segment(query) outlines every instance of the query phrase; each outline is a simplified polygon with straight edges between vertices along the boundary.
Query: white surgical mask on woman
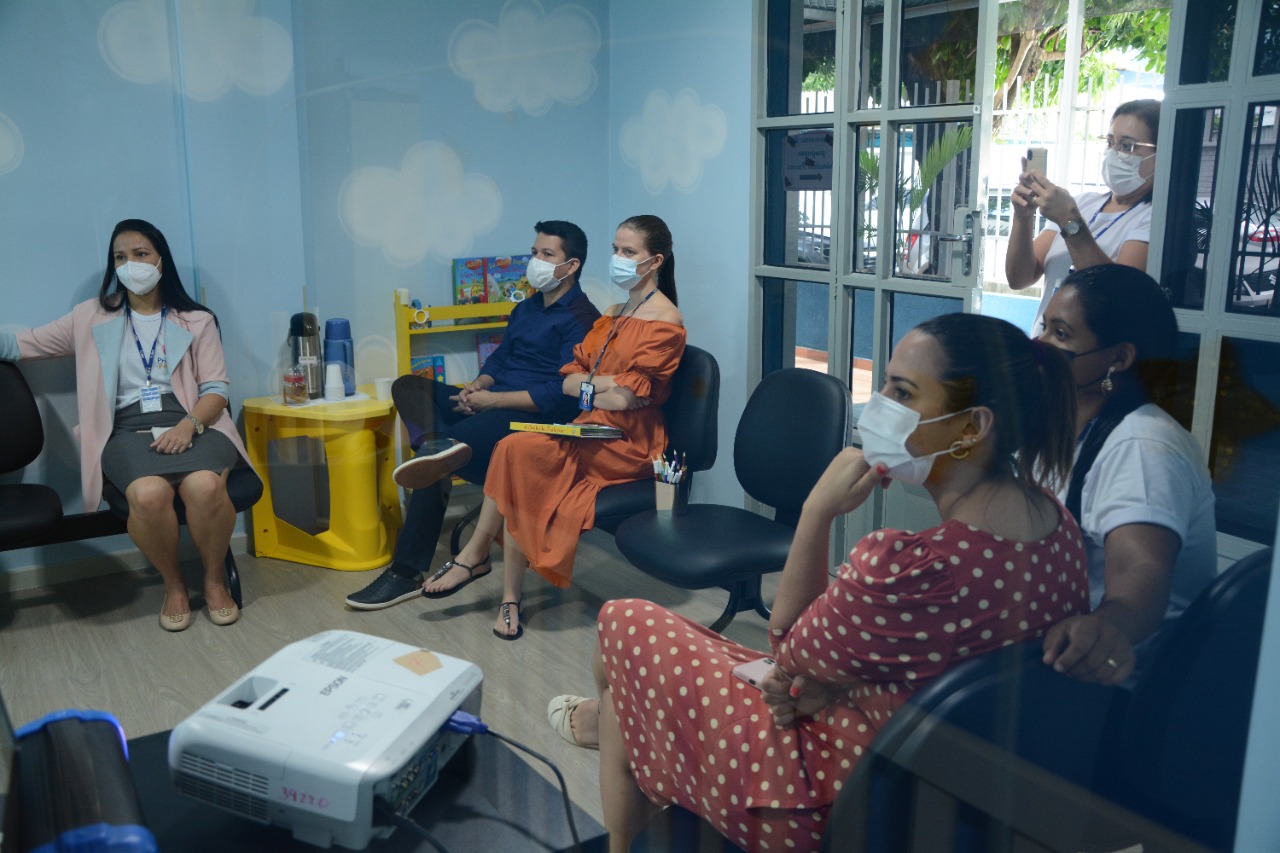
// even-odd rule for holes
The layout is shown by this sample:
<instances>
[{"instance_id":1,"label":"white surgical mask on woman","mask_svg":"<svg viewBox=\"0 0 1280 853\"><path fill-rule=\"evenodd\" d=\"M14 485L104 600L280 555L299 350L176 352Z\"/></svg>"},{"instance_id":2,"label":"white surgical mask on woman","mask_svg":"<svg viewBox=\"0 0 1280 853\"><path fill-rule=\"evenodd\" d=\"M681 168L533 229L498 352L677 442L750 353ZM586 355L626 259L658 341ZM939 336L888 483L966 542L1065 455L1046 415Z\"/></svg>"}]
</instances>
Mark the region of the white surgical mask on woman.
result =
<instances>
[{"instance_id":1,"label":"white surgical mask on woman","mask_svg":"<svg viewBox=\"0 0 1280 853\"><path fill-rule=\"evenodd\" d=\"M862 438L862 451L867 462L873 469L882 464L887 470L886 476L896 481L917 485L923 484L929 475L935 458L950 451L951 447L919 457L913 456L906 446L907 440L920 425L944 420L971 410L967 409L922 421L919 413L885 396L879 392L873 392L858 421L857 428Z\"/></svg>"},{"instance_id":2,"label":"white surgical mask on woman","mask_svg":"<svg viewBox=\"0 0 1280 853\"><path fill-rule=\"evenodd\" d=\"M625 290L629 290L644 277L637 272L637 265L651 260L654 256L638 261L616 255L612 255L610 261L610 280L617 286Z\"/></svg>"},{"instance_id":3,"label":"white surgical mask on woman","mask_svg":"<svg viewBox=\"0 0 1280 853\"><path fill-rule=\"evenodd\" d=\"M1140 175L1140 164L1155 154L1146 157L1130 156L1126 158L1113 148L1109 148L1105 153L1102 164L1102 179L1114 195L1129 195L1140 189L1148 180Z\"/></svg>"},{"instance_id":4,"label":"white surgical mask on woman","mask_svg":"<svg viewBox=\"0 0 1280 853\"><path fill-rule=\"evenodd\" d=\"M162 275L157 266L146 263L133 261L128 261L116 268L117 278L122 285L137 296L144 296L152 291L157 285Z\"/></svg>"},{"instance_id":5,"label":"white surgical mask on woman","mask_svg":"<svg viewBox=\"0 0 1280 853\"><path fill-rule=\"evenodd\" d=\"M539 258L530 258L526 268L526 275L530 285L536 290L540 292L548 291L559 285L563 279L555 277L555 271L558 266Z\"/></svg>"}]
</instances>

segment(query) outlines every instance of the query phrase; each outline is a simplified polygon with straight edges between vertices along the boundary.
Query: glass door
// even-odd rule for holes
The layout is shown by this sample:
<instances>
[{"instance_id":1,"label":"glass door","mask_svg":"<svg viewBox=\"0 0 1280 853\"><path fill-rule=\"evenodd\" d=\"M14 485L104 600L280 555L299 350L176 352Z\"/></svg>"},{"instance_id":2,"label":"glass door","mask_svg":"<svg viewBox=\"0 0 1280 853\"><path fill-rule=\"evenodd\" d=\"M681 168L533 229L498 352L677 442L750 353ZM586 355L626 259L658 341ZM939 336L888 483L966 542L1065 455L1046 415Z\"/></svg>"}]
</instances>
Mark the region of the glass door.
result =
<instances>
[{"instance_id":1,"label":"glass door","mask_svg":"<svg viewBox=\"0 0 1280 853\"><path fill-rule=\"evenodd\" d=\"M982 241L987 159L995 62L997 4L973 2L902 2L898 0L861 0L855 43L856 80L848 125L849 157L855 191L849 201L851 244L847 272L838 282L843 293L855 413L883 380L883 368L893 347L910 329L931 317L950 312L980 310L984 258ZM920 529L937 522L936 508L922 488L895 484L847 530L846 546L874 526Z\"/></svg>"},{"instance_id":2,"label":"glass door","mask_svg":"<svg viewBox=\"0 0 1280 853\"><path fill-rule=\"evenodd\" d=\"M998 4L965 0L758 0L761 33L754 165L759 178L753 204L754 269L753 330L760 344L759 375L790 366L831 372L848 382L856 414L882 380L881 370L894 344L915 325L937 314L980 308L986 187L983 168L990 139ZM923 490L894 488L884 502L868 506L848 525L848 540L884 524L917 528L937 515Z\"/></svg>"}]
</instances>

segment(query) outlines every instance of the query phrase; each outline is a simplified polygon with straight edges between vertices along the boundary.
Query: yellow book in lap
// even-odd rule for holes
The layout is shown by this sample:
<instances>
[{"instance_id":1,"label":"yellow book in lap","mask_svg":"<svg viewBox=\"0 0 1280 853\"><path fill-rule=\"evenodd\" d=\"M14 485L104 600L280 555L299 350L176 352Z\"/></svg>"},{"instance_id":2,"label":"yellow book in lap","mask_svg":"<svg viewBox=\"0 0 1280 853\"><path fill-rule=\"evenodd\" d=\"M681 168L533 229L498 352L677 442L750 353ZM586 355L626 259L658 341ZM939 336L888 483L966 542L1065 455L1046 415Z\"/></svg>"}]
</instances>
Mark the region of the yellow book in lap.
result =
<instances>
[{"instance_id":1,"label":"yellow book in lap","mask_svg":"<svg viewBox=\"0 0 1280 853\"><path fill-rule=\"evenodd\" d=\"M510 422L510 429L514 431L521 431L538 432L569 437L584 438L620 438L624 435L621 430L615 427L595 424L567 424L523 422Z\"/></svg>"}]
</instances>

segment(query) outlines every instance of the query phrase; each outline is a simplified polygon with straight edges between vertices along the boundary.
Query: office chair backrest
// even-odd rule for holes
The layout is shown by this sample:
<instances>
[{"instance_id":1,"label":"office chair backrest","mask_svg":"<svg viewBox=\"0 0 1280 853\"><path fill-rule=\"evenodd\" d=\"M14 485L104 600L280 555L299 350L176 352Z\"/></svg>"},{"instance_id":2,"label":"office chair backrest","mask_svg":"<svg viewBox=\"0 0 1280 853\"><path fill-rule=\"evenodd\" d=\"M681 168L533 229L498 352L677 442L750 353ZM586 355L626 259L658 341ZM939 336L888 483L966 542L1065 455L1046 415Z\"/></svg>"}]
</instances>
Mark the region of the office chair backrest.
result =
<instances>
[{"instance_id":1,"label":"office chair backrest","mask_svg":"<svg viewBox=\"0 0 1280 853\"><path fill-rule=\"evenodd\" d=\"M4 415L0 419L0 473L9 473L24 468L38 457L43 447L44 435L41 416L32 391L18 367L13 362L0 362L0 400L4 401Z\"/></svg>"},{"instance_id":2,"label":"office chair backrest","mask_svg":"<svg viewBox=\"0 0 1280 853\"><path fill-rule=\"evenodd\" d=\"M1106 783L1136 811L1216 849L1232 847L1272 561L1270 548L1245 557L1215 578L1168 629L1152 652L1125 713L1118 740L1118 777Z\"/></svg>"},{"instance_id":3,"label":"office chair backrest","mask_svg":"<svg viewBox=\"0 0 1280 853\"><path fill-rule=\"evenodd\" d=\"M795 526L804 500L831 460L848 444L850 402L850 391L842 382L828 375L805 369L788 368L766 375L752 393L742 414L735 437L734 456L735 471L740 484L752 498L775 509L775 519L790 526Z\"/></svg>"},{"instance_id":4,"label":"office chair backrest","mask_svg":"<svg viewBox=\"0 0 1280 853\"><path fill-rule=\"evenodd\" d=\"M718 447L718 404L720 377L717 360L708 352L695 346L687 345L672 381L672 392L663 408L668 436L668 449L683 453L690 472L710 469L715 463Z\"/></svg>"},{"instance_id":5,"label":"office chair backrest","mask_svg":"<svg viewBox=\"0 0 1280 853\"><path fill-rule=\"evenodd\" d=\"M937 756L949 752L947 733L953 727L991 744L998 753L1011 753L1081 787L1090 787L1110 715L1119 690L1077 681L1043 664L1042 641L1031 640L973 658L951 667L920 690L887 723L855 767L831 810L823 850L866 850L886 853L911 849L911 827L923 817L914 813L914 775L907 767L938 764ZM957 847L984 849L979 839L985 823L975 818L954 842ZM970 786L965 774L973 771L959 763L947 792L964 791ZM970 819L976 813L960 809L962 819Z\"/></svg>"}]
</instances>

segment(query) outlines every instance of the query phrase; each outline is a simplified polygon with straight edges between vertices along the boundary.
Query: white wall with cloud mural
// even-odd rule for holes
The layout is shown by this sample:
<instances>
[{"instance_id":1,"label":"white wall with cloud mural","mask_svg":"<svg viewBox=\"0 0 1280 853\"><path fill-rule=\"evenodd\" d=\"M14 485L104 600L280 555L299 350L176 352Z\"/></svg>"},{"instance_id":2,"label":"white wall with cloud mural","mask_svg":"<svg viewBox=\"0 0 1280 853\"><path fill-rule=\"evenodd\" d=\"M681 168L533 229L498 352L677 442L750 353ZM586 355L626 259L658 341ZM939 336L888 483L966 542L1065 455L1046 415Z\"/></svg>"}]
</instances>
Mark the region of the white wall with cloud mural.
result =
<instances>
[{"instance_id":1,"label":"white wall with cloud mural","mask_svg":"<svg viewBox=\"0 0 1280 853\"><path fill-rule=\"evenodd\" d=\"M750 17L737 0L380 0L373 2L298 0L0 0L0 80L23 81L0 89L0 250L12 279L40 286L0 288L0 318L23 326L42 324L97 292L109 229L121 218L141 215L166 232L187 285L197 287L222 322L234 411L245 398L277 392L288 316L305 308L351 320L361 382L395 371L391 289L402 287L431 305L450 301L452 258L527 252L538 219L567 219L583 226L591 242L583 289L602 307L620 299L606 275L612 229L625 216L642 212L663 215L675 233L683 310L694 342L715 352L723 367L722 419L733 423L746 312L731 283L744 280L749 96ZM23 365L39 395L70 409L48 438L50 448L73 448L74 392L70 367ZM76 506L80 481L74 452L38 471ZM728 468L698 479L699 499L733 500L738 489ZM431 337L462 355L474 354L473 334ZM639 132L630 165L614 147ZM0 571L28 564L12 551L0 557ZM57 252L30 251L48 243L55 222Z\"/></svg>"},{"instance_id":2,"label":"white wall with cloud mural","mask_svg":"<svg viewBox=\"0 0 1280 853\"><path fill-rule=\"evenodd\" d=\"M620 154L628 166L640 169L645 187L652 195L659 195L670 184L679 192L689 194L696 190L701 179L705 161L718 155L724 148L727 136L727 122L724 112L713 104L701 104L698 93L686 87L673 97L660 90L651 91L646 98L640 114L627 119L623 125L619 140Z\"/></svg>"},{"instance_id":3,"label":"white wall with cloud mural","mask_svg":"<svg viewBox=\"0 0 1280 853\"><path fill-rule=\"evenodd\" d=\"M590 97L598 84L594 60L601 47L600 29L594 15L580 6L568 4L555 7L549 14L537 0L509 0L500 12L496 25L479 19L467 20L454 31L448 47L448 60L455 73L473 84L476 101L487 110L504 113L518 108L536 117L546 114L556 102L575 106Z\"/></svg>"},{"instance_id":4,"label":"white wall with cloud mural","mask_svg":"<svg viewBox=\"0 0 1280 853\"><path fill-rule=\"evenodd\" d=\"M441 143L426 141L413 146L406 154L399 170L374 166L358 168L346 178L339 195L339 213L344 229L359 245L380 247L388 262L400 268L418 263L430 254L441 261L468 256L476 236L491 231L501 218L503 203L497 184L486 175L466 172L455 150Z\"/></svg>"},{"instance_id":5,"label":"white wall with cloud mural","mask_svg":"<svg viewBox=\"0 0 1280 853\"><path fill-rule=\"evenodd\" d=\"M22 135L16 124L4 113L0 113L0 174L5 174L13 171L22 163L24 152L24 143Z\"/></svg>"},{"instance_id":6,"label":"white wall with cloud mural","mask_svg":"<svg viewBox=\"0 0 1280 853\"><path fill-rule=\"evenodd\" d=\"M175 0L176 18L182 46L181 82L186 95L199 102L215 101L227 94L234 87L256 97L270 94L283 87L291 75L293 62L292 41L289 33L277 22L255 15L255 0ZM100 21L97 44L104 60L115 73L131 82L145 85L168 81L172 75L168 8L164 0L126 0L109 8Z\"/></svg>"}]
</instances>

